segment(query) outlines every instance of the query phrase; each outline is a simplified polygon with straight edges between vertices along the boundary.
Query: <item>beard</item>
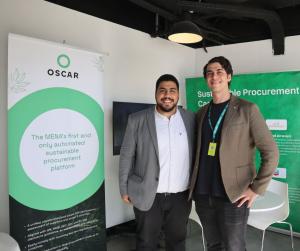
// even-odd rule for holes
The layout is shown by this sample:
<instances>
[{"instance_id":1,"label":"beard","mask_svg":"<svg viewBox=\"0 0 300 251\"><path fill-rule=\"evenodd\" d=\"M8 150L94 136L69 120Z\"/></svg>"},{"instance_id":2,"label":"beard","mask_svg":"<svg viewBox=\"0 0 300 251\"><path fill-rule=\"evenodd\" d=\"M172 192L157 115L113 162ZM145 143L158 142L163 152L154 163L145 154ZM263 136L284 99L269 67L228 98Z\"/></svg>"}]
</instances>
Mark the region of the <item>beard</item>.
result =
<instances>
[{"instance_id":1,"label":"beard","mask_svg":"<svg viewBox=\"0 0 300 251\"><path fill-rule=\"evenodd\" d=\"M167 106L162 103L157 103L157 105L160 109L161 110L164 112L170 112L176 108L177 104L177 101L176 103L174 102L172 106ZM173 99L172 101L174 101Z\"/></svg>"}]
</instances>

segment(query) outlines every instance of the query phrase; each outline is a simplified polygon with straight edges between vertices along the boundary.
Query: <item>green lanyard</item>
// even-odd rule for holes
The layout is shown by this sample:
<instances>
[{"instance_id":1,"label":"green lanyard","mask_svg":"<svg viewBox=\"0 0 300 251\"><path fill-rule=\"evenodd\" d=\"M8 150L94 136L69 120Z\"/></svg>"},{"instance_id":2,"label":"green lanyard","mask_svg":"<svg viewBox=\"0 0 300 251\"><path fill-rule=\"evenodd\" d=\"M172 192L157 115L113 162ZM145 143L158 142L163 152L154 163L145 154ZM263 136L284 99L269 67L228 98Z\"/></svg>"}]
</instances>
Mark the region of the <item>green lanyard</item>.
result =
<instances>
[{"instance_id":1,"label":"green lanyard","mask_svg":"<svg viewBox=\"0 0 300 251\"><path fill-rule=\"evenodd\" d=\"M212 139L214 143L215 141L216 135L219 128L221 122L228 108L229 104L230 103L227 103L219 117L215 126L215 128L212 127L211 118L211 107L212 105L209 106L208 117L209 124L211 129L213 133L213 137Z\"/></svg>"}]
</instances>

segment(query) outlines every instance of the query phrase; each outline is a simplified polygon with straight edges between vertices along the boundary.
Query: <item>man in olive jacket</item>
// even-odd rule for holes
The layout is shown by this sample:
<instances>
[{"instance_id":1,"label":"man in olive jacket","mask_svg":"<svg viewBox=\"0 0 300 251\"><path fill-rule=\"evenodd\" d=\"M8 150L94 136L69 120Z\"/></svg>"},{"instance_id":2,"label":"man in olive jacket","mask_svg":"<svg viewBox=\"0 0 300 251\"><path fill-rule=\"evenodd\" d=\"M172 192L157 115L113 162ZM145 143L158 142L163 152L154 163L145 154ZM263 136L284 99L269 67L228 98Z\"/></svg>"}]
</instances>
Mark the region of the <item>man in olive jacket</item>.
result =
<instances>
[{"instance_id":1,"label":"man in olive jacket","mask_svg":"<svg viewBox=\"0 0 300 251\"><path fill-rule=\"evenodd\" d=\"M225 57L214 57L205 66L203 72L208 86L211 91L213 99L210 103L200 109L197 114L197 126L198 134L195 160L189 196L194 198L197 212L203 226L208 250L242 251L246 249L245 240L245 234L250 207L258 194L264 193L278 163L278 149L269 130L258 108L255 104L231 95L229 87L233 71L230 63ZM259 150L261 158L261 163L257 173L255 166L255 148Z\"/></svg>"}]
</instances>

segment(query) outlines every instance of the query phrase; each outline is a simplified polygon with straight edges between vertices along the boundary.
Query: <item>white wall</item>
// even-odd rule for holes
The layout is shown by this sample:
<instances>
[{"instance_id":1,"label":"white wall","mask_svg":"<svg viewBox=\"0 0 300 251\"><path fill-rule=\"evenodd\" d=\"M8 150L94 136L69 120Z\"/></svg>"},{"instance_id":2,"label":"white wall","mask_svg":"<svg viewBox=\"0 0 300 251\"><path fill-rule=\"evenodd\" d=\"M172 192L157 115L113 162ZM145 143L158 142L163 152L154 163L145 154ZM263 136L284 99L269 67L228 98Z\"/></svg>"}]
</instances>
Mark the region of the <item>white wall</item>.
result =
<instances>
[{"instance_id":1,"label":"white wall","mask_svg":"<svg viewBox=\"0 0 300 251\"><path fill-rule=\"evenodd\" d=\"M9 220L7 178L7 121L6 117L7 87L7 38L9 32L57 42L61 42L65 40L67 44L109 54L105 59L104 71L105 77L105 102L104 106L105 116L105 137L106 147L105 151L106 193L106 209L107 227L132 219L132 209L121 202L118 187L118 157L112 156L112 101L148 102L154 103L154 87L156 79L163 73L171 73L177 76L181 83L181 95L184 105L184 78L195 74L195 63L196 55L194 49L172 43L162 39L152 39L149 35L56 5L40 0L0 0L0 7L0 140L0 231L9 232Z\"/></svg>"},{"instance_id":2,"label":"white wall","mask_svg":"<svg viewBox=\"0 0 300 251\"><path fill-rule=\"evenodd\" d=\"M272 48L271 39L268 40L253 42L213 47L208 48L208 53L206 53L201 49L197 49L196 62L196 76L202 76L202 71L203 67L212 57L219 56L225 56L231 61L233 68L233 74L254 73L274 72L289 71L300 70L300 36L285 37L285 54L274 56L272 52Z\"/></svg>"}]
</instances>

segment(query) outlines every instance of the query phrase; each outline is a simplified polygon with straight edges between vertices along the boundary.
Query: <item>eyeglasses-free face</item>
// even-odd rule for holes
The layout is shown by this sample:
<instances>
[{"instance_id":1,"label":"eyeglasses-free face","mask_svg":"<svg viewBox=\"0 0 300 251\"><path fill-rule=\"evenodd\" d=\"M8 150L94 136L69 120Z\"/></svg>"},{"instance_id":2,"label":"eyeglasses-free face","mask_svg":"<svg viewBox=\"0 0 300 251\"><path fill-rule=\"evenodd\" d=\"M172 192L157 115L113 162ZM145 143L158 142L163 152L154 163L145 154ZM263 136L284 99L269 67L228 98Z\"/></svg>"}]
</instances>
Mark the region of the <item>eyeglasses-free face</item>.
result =
<instances>
[{"instance_id":1,"label":"eyeglasses-free face","mask_svg":"<svg viewBox=\"0 0 300 251\"><path fill-rule=\"evenodd\" d=\"M229 89L229 83L231 80L231 74L227 74L227 73L223 67L218 63L212 63L207 66L206 80L209 88L212 92L221 93L226 91L227 93Z\"/></svg>"},{"instance_id":2,"label":"eyeglasses-free face","mask_svg":"<svg viewBox=\"0 0 300 251\"><path fill-rule=\"evenodd\" d=\"M167 112L171 112L176 110L177 105L179 98L179 91L176 84L172 81L164 81L160 83L155 95L157 106L158 111Z\"/></svg>"}]
</instances>

